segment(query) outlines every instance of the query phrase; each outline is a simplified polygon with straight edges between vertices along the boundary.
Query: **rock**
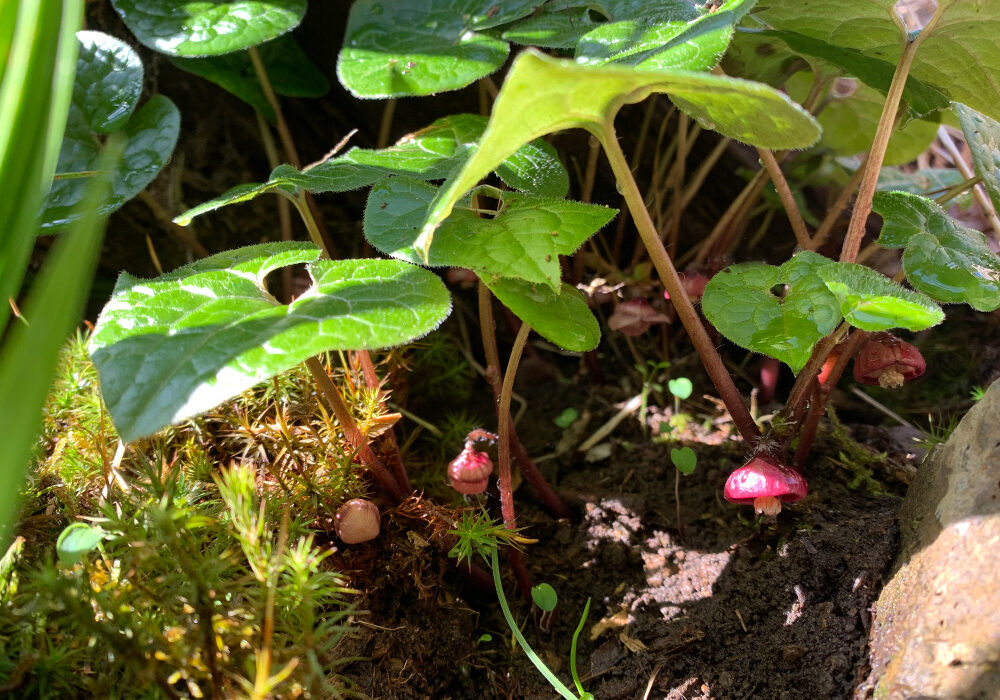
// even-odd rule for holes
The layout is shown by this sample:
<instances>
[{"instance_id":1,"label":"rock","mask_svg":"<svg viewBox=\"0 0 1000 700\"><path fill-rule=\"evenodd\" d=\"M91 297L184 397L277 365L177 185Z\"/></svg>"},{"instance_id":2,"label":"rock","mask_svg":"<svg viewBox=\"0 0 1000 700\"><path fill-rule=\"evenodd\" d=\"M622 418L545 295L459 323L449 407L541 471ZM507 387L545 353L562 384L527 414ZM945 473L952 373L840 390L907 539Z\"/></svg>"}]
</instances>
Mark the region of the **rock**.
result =
<instances>
[{"instance_id":1,"label":"rock","mask_svg":"<svg viewBox=\"0 0 1000 700\"><path fill-rule=\"evenodd\" d=\"M998 380L962 420L949 439L920 466L899 513L901 548L892 578L884 588L877 602L871 640L872 670L869 682L877 684L874 697L901 700L912 698L949 700L1000 699L1000 384Z\"/></svg>"}]
</instances>

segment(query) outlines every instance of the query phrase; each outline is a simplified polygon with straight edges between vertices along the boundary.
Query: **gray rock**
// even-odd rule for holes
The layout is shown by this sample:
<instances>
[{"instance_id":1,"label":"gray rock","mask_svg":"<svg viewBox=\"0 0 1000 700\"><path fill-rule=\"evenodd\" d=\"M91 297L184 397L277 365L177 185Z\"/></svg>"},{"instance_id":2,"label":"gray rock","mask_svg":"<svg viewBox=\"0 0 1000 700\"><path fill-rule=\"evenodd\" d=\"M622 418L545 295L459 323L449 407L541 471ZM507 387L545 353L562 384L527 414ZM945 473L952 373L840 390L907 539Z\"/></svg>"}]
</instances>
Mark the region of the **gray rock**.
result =
<instances>
[{"instance_id":1,"label":"gray rock","mask_svg":"<svg viewBox=\"0 0 1000 700\"><path fill-rule=\"evenodd\" d=\"M872 631L872 682L876 682L875 697L896 700L972 700L1000 698L1000 384L998 380L962 420L949 439L921 465L900 510L901 552L893 575L878 599Z\"/></svg>"}]
</instances>

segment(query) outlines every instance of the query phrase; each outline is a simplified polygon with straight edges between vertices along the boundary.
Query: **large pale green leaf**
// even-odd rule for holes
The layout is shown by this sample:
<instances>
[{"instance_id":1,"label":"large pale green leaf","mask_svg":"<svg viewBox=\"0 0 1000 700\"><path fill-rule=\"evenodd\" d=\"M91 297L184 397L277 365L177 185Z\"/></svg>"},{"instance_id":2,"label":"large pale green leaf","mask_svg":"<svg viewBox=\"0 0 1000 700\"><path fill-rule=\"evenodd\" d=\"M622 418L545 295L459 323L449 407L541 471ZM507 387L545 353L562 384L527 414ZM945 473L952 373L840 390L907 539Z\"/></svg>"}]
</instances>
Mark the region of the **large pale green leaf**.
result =
<instances>
[{"instance_id":1,"label":"large pale green leaf","mask_svg":"<svg viewBox=\"0 0 1000 700\"><path fill-rule=\"evenodd\" d=\"M692 17L693 8L685 2L664 6L664 16L652 21L629 20L604 23L581 37L577 46L576 57L579 62L594 65L613 63L631 65L643 70L654 70L669 68L704 70L714 67L725 52L732 38L734 27L752 7L757 0L727 0L724 4L710 12Z\"/></svg>"},{"instance_id":2,"label":"large pale green leaf","mask_svg":"<svg viewBox=\"0 0 1000 700\"><path fill-rule=\"evenodd\" d=\"M570 285L563 283L558 294L548 287L510 278L498 278L484 281L494 295L518 317L542 336L559 346L574 352L586 352L597 347L601 336L599 324L590 310L582 293Z\"/></svg>"},{"instance_id":3,"label":"large pale green leaf","mask_svg":"<svg viewBox=\"0 0 1000 700\"><path fill-rule=\"evenodd\" d=\"M828 259L812 252L802 252L779 267L756 263L745 263L732 266L716 274L706 287L702 301L702 307L706 317L724 336L740 346L782 360L797 373L807 362L816 343L834 329L842 317L839 302L818 276L819 269L834 263Z\"/></svg>"},{"instance_id":4,"label":"large pale green leaf","mask_svg":"<svg viewBox=\"0 0 1000 700\"><path fill-rule=\"evenodd\" d=\"M299 24L306 11L307 0L112 0L113 5L136 38L147 47L172 56L203 56L218 55L242 50L270 40L289 32Z\"/></svg>"},{"instance_id":5,"label":"large pale green leaf","mask_svg":"<svg viewBox=\"0 0 1000 700\"><path fill-rule=\"evenodd\" d=\"M841 97L831 92L824 108L817 117L823 131L819 143L829 149L837 156L848 156L867 152L871 147L885 100L884 95L859 81L841 83L854 89ZM936 137L938 124L923 120L915 119L894 131L890 139L883 162L887 165L903 164L912 161L925 150ZM787 83L787 90L792 99L805 99L813 82L813 74L806 70L794 75Z\"/></svg>"},{"instance_id":6,"label":"large pale green leaf","mask_svg":"<svg viewBox=\"0 0 1000 700\"><path fill-rule=\"evenodd\" d=\"M913 78L933 87L948 96L994 118L1000 118L1000 85L995 78L1000 72L1000 53L996 49L996 39L1000 32L1000 4L989 0L938 0L939 19L919 47L910 74ZM902 52L905 31L894 9L894 0L761 0L755 10L756 15L774 28L794 32L895 65Z\"/></svg>"},{"instance_id":7,"label":"large pale green leaf","mask_svg":"<svg viewBox=\"0 0 1000 700\"><path fill-rule=\"evenodd\" d=\"M893 167L884 167L880 171L876 189L887 191L905 191L913 194L926 195L933 192L939 193L943 190L961 185L966 180L958 170L950 168L934 168L922 169L909 172ZM950 201L964 204L970 199L970 195L966 193Z\"/></svg>"},{"instance_id":8,"label":"large pale green leaf","mask_svg":"<svg viewBox=\"0 0 1000 700\"><path fill-rule=\"evenodd\" d=\"M996 210L1000 211L1000 123L959 103L955 103L955 110L959 118L964 135L971 151L976 173L981 177L984 186Z\"/></svg>"},{"instance_id":9,"label":"large pale green leaf","mask_svg":"<svg viewBox=\"0 0 1000 700\"><path fill-rule=\"evenodd\" d=\"M774 89L764 85L705 73L667 70L651 72L623 68L582 66L570 61L557 59L529 50L521 53L513 64L495 103L489 124L475 152L457 175L450 179L435 202L416 245L424 255L430 247L434 230L449 214L454 204L482 178L523 144L548 133L574 127L586 128L602 138L604 125L611 122L622 105L641 101L654 92L668 93L677 104L704 124L732 138L768 148L801 148L812 144L819 137L819 130L811 116Z\"/></svg>"},{"instance_id":10,"label":"large pale green leaf","mask_svg":"<svg viewBox=\"0 0 1000 700\"><path fill-rule=\"evenodd\" d=\"M301 171L285 164L276 168L267 182L241 185L178 216L176 222L184 226L197 216L281 188L291 192L303 189L316 193L349 191L372 185L392 175L407 175L425 180L444 179L467 158L486 126L486 118L478 115L458 114L439 119L424 129L405 137L393 146L379 150L353 148L342 156L332 158ZM535 139L522 147L496 168L497 174L511 187L541 195L560 197L567 193L569 185L568 175L553 147L541 139Z\"/></svg>"},{"instance_id":11,"label":"large pale green leaf","mask_svg":"<svg viewBox=\"0 0 1000 700\"><path fill-rule=\"evenodd\" d=\"M259 46L258 50L274 92L279 95L291 97L320 97L329 90L329 83L321 70L310 61L296 41L289 35ZM244 101L273 121L275 117L273 109L264 95L247 52L236 52L219 56L196 58L174 58L170 61L184 70L211 81Z\"/></svg>"},{"instance_id":12,"label":"large pale green leaf","mask_svg":"<svg viewBox=\"0 0 1000 700\"><path fill-rule=\"evenodd\" d=\"M100 214L111 213L142 191L156 176L167 162L176 144L180 125L179 111L169 99L161 95L154 95L130 117L121 132L128 138L124 153L114 174L111 192L100 207ZM74 106L71 110L58 163L59 172L79 172L95 170L103 148L100 142L85 121L86 116ZM42 229L61 227L74 220L76 208L82 199L86 188L86 179L56 179L45 201L41 219Z\"/></svg>"},{"instance_id":13,"label":"large pale green leaf","mask_svg":"<svg viewBox=\"0 0 1000 700\"><path fill-rule=\"evenodd\" d=\"M914 331L922 330L940 323L944 318L944 313L934 301L922 294L906 289L874 270L854 263L836 262L819 268L818 273L829 289L839 300L843 316L851 325L864 330L872 331L887 330L899 327Z\"/></svg>"},{"instance_id":14,"label":"large pale green leaf","mask_svg":"<svg viewBox=\"0 0 1000 700\"><path fill-rule=\"evenodd\" d=\"M895 69L895 64L872 56L867 56L856 50L842 48L811 37L793 32L770 30L757 33L762 40L777 39L796 53L808 58L811 64L817 65L816 59L820 59L822 65L829 64L884 94L888 91ZM948 107L950 102L947 96L939 90L910 76L904 91L903 98L913 116L922 117ZM818 71L828 76L830 70Z\"/></svg>"},{"instance_id":15,"label":"large pale green leaf","mask_svg":"<svg viewBox=\"0 0 1000 700\"><path fill-rule=\"evenodd\" d=\"M422 336L437 327L450 311L450 297L440 280L430 272L404 262L392 260L319 260L320 250L308 242L262 244L214 255L148 281L122 274L98 321L89 347L100 375L104 399L122 439L132 440L199 413L320 352L336 349L371 349L398 345ZM263 285L269 271L304 262L314 284L290 305L279 304Z\"/></svg>"},{"instance_id":16,"label":"large pale green leaf","mask_svg":"<svg viewBox=\"0 0 1000 700\"><path fill-rule=\"evenodd\" d=\"M357 97L378 98L424 95L460 88L497 70L507 58L509 47L507 43L482 30L501 22L507 22L531 13L537 3L524 0L497 2L493 0L452 0L448 2L401 0L357 0L352 6L343 45L337 63L337 74L342 84Z\"/></svg>"},{"instance_id":17,"label":"large pale green leaf","mask_svg":"<svg viewBox=\"0 0 1000 700\"><path fill-rule=\"evenodd\" d=\"M884 225L878 241L885 248L904 248L903 265L908 280L913 287L935 299L947 303L964 302L981 312L1000 308L1000 258L990 250L986 237L980 232L966 227L950 217L933 201L920 196L902 192L876 192L872 208L884 218Z\"/></svg>"},{"instance_id":18,"label":"large pale green leaf","mask_svg":"<svg viewBox=\"0 0 1000 700\"><path fill-rule=\"evenodd\" d=\"M617 214L616 209L561 199L543 198L504 191L492 191L491 195L500 197L499 213L492 217L482 217L467 207L456 208L437 231L428 259L424 260L413 247L438 188L411 178L395 177L375 186L370 193L365 212L364 233L375 248L388 255L415 263L472 269L482 278L511 277L549 286L556 294L561 286L559 255L569 255Z\"/></svg>"}]
</instances>

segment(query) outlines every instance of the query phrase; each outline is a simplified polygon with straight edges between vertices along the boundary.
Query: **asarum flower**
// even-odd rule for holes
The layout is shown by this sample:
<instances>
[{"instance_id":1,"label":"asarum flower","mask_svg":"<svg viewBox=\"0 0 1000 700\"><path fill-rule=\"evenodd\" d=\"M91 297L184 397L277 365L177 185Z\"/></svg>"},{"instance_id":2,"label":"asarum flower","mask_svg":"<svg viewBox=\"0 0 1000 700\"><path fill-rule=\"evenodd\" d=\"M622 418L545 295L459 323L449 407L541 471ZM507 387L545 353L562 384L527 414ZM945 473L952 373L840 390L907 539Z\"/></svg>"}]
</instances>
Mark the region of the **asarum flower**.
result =
<instances>
[{"instance_id":1,"label":"asarum flower","mask_svg":"<svg viewBox=\"0 0 1000 700\"><path fill-rule=\"evenodd\" d=\"M783 503L795 502L805 498L808 492L807 482L799 472L778 462L772 458L764 456L756 456L747 463L731 473L725 484L724 495L728 501L741 504L752 504L756 512L768 515L777 515L780 511Z\"/></svg>"},{"instance_id":2,"label":"asarum flower","mask_svg":"<svg viewBox=\"0 0 1000 700\"><path fill-rule=\"evenodd\" d=\"M465 447L456 458L449 463L447 472L450 485L458 492L467 495L483 493L488 486L493 467L492 461L486 453L476 450L471 442L466 443Z\"/></svg>"},{"instance_id":3,"label":"asarum flower","mask_svg":"<svg viewBox=\"0 0 1000 700\"><path fill-rule=\"evenodd\" d=\"M922 375L926 368L926 362L916 347L899 339L888 333L875 333L862 347L854 361L853 371L855 379L864 384L881 386L883 388L897 388L904 383Z\"/></svg>"},{"instance_id":4,"label":"asarum flower","mask_svg":"<svg viewBox=\"0 0 1000 700\"><path fill-rule=\"evenodd\" d=\"M684 272L679 274L682 284L689 298L693 301L699 300L703 296L705 288L710 280L707 276L701 273L693 272ZM669 293L665 291L664 294L665 299L670 300Z\"/></svg>"},{"instance_id":5,"label":"asarum flower","mask_svg":"<svg viewBox=\"0 0 1000 700\"><path fill-rule=\"evenodd\" d=\"M369 541L375 538L380 532L380 514L376 505L371 501L364 499L353 499L343 504L337 511L335 517L335 526L338 537L346 544L354 544Z\"/></svg>"}]
</instances>

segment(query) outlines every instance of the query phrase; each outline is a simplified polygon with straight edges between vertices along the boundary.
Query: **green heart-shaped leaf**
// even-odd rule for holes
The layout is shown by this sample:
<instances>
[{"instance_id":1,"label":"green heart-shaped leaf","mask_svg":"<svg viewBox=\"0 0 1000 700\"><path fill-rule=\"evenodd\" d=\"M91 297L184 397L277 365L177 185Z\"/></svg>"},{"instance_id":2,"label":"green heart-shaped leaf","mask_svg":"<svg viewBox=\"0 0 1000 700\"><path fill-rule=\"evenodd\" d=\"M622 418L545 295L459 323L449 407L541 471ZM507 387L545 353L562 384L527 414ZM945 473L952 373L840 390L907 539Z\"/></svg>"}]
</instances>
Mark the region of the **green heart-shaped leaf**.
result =
<instances>
[{"instance_id":1,"label":"green heart-shaped leaf","mask_svg":"<svg viewBox=\"0 0 1000 700\"><path fill-rule=\"evenodd\" d=\"M597 347L601 336L599 324L590 310L582 293L574 287L564 283L557 295L547 286L534 284L516 279L498 278L491 280L483 280L496 297L519 318L530 326L540 335L563 348L576 352L585 352Z\"/></svg>"},{"instance_id":2,"label":"green heart-shaped leaf","mask_svg":"<svg viewBox=\"0 0 1000 700\"><path fill-rule=\"evenodd\" d=\"M438 191L437 187L411 178L393 177L372 188L365 211L364 230L367 239L381 252L399 259L435 266L470 268L482 277L509 277L547 285L557 294L561 286L559 256L571 254L616 214L615 209L561 199L541 198L504 191L496 192L501 198L500 212L491 218L481 218L478 213L467 208L456 208L438 230L426 261L413 247L430 205Z\"/></svg>"},{"instance_id":3,"label":"green heart-shaped leaf","mask_svg":"<svg viewBox=\"0 0 1000 700\"><path fill-rule=\"evenodd\" d=\"M357 97L380 98L425 95L460 88L497 70L507 58L509 47L507 43L482 30L530 14L538 3L525 0L498 2L494 0L457 0L417 3L407 0L359 0L352 5L345 37L337 64L337 74L342 84Z\"/></svg>"},{"instance_id":4,"label":"green heart-shaped leaf","mask_svg":"<svg viewBox=\"0 0 1000 700\"><path fill-rule=\"evenodd\" d=\"M407 175L424 180L444 179L466 158L485 129L487 119L477 115L459 114L446 117L384 149L376 150L353 148L342 156L331 158L300 171L288 165L282 165L275 169L266 183L250 183L237 186L216 198L191 209L176 218L175 223L186 225L196 216L236 203L246 201L279 188L292 192L302 189L315 193L348 191L373 185L392 175ZM562 197L568 192L569 182L568 174L553 147L540 138L527 143L496 167L496 172L506 184L520 190L551 197Z\"/></svg>"},{"instance_id":5,"label":"green heart-shaped leaf","mask_svg":"<svg viewBox=\"0 0 1000 700\"><path fill-rule=\"evenodd\" d=\"M416 246L424 255L428 251L436 228L449 214L453 206L488 173L523 144L548 133L574 127L585 127L601 138L604 125L611 122L622 105L641 101L653 93L669 93L676 104L707 126L733 138L768 148L798 148L813 144L820 133L811 116L774 89L764 85L704 73L670 70L647 72L615 67L591 67L549 57L529 50L521 53L513 63L494 106L490 121L477 149L458 174L450 179L434 203Z\"/></svg>"},{"instance_id":6,"label":"green heart-shaped leaf","mask_svg":"<svg viewBox=\"0 0 1000 700\"><path fill-rule=\"evenodd\" d=\"M313 98L323 96L329 89L329 83L321 70L310 61L296 41L291 36L285 36L260 46L258 50L274 92L278 95L293 97ZM223 55L199 58L174 58L170 61L182 69L213 82L244 101L273 121L275 117L274 110L263 93L247 51L240 51Z\"/></svg>"},{"instance_id":7,"label":"green heart-shaped leaf","mask_svg":"<svg viewBox=\"0 0 1000 700\"><path fill-rule=\"evenodd\" d=\"M959 103L955 103L954 108L959 118L964 135L971 151L976 173L979 175L995 209L1000 210L1000 123Z\"/></svg>"},{"instance_id":8,"label":"green heart-shaped leaf","mask_svg":"<svg viewBox=\"0 0 1000 700\"><path fill-rule=\"evenodd\" d=\"M937 304L925 295L906 289L874 270L854 263L838 262L819 268L816 272L829 289L839 300L842 314L850 324L863 330L873 331L886 330L899 327L913 331L922 330L940 323L944 318L944 313Z\"/></svg>"},{"instance_id":9,"label":"green heart-shaped leaf","mask_svg":"<svg viewBox=\"0 0 1000 700\"><path fill-rule=\"evenodd\" d=\"M923 197L902 192L877 192L873 201L873 210L883 216L884 225L877 243L887 248L905 247L903 265L908 281L918 290L939 301L949 303L964 302L981 312L1000 308L1000 258L990 250L986 237L980 232L966 227L950 217L934 202Z\"/></svg>"},{"instance_id":10,"label":"green heart-shaped leaf","mask_svg":"<svg viewBox=\"0 0 1000 700\"><path fill-rule=\"evenodd\" d=\"M122 438L131 441L206 410L260 382L316 354L330 350L371 349L400 345L422 336L437 327L450 311L450 297L435 274L399 260L319 260L320 250L307 242L261 244L214 255L148 281L122 274L98 321L89 347L100 376L104 400ZM263 282L269 271L304 262L314 284L290 305L279 304L266 290Z\"/></svg>"},{"instance_id":11,"label":"green heart-shaped leaf","mask_svg":"<svg viewBox=\"0 0 1000 700\"><path fill-rule=\"evenodd\" d=\"M704 70L714 67L725 52L732 38L734 27L753 6L757 0L727 0L723 5L700 16L694 13L694 8L686 3L667 3L658 16L645 20L629 20L604 23L582 36L577 45L576 57L578 62L595 65L610 63L630 65L643 70L658 70L666 68Z\"/></svg>"},{"instance_id":12,"label":"green heart-shaped leaf","mask_svg":"<svg viewBox=\"0 0 1000 700\"><path fill-rule=\"evenodd\" d=\"M697 462L697 457L695 452L689 445L681 448L670 448L670 457L674 467L683 474L688 475L692 474L696 470Z\"/></svg>"},{"instance_id":13,"label":"green heart-shaped leaf","mask_svg":"<svg viewBox=\"0 0 1000 700\"><path fill-rule=\"evenodd\" d=\"M812 252L801 252L780 267L756 263L746 263L732 266L715 275L706 287L702 300L702 309L709 321L728 339L740 346L778 359L788 364L796 374L807 362L816 343L834 329L841 319L840 304L818 276L819 272L833 262Z\"/></svg>"},{"instance_id":14,"label":"green heart-shaped leaf","mask_svg":"<svg viewBox=\"0 0 1000 700\"><path fill-rule=\"evenodd\" d=\"M141 43L154 50L173 56L212 56L243 50L278 37L294 29L300 22L306 11L306 0L112 0L112 4L127 26Z\"/></svg>"},{"instance_id":15,"label":"green heart-shaped leaf","mask_svg":"<svg viewBox=\"0 0 1000 700\"><path fill-rule=\"evenodd\" d=\"M1000 118L1000 84L995 78L1000 72L1000 53L995 50L996 38L1000 30L1000 4L992 2L971 2L959 0L938 0L936 14L938 18L927 27L909 73L911 80L923 82L948 96L994 118ZM874 0L812 1L777 0L763 4L754 15L773 28L796 33L896 66L905 43L907 33L894 8L896 0Z\"/></svg>"},{"instance_id":16,"label":"green heart-shaped leaf","mask_svg":"<svg viewBox=\"0 0 1000 700\"><path fill-rule=\"evenodd\" d=\"M124 133L128 138L124 153L113 176L111 194L100 206L98 211L102 216L113 212L144 189L157 175L169 159L177 140L181 118L174 104L166 97L154 95L138 111L133 111L142 88L142 67L137 55L124 43L98 32L79 32L80 47L74 91L57 167L59 173L77 173L97 170L104 144L98 134ZM64 226L80 217L76 209L86 193L87 177L55 180L43 206L39 222L43 229Z\"/></svg>"},{"instance_id":17,"label":"green heart-shaped leaf","mask_svg":"<svg viewBox=\"0 0 1000 700\"><path fill-rule=\"evenodd\" d=\"M668 380L668 389L672 395L683 401L690 397L693 391L693 384L690 379L683 377Z\"/></svg>"}]
</instances>

